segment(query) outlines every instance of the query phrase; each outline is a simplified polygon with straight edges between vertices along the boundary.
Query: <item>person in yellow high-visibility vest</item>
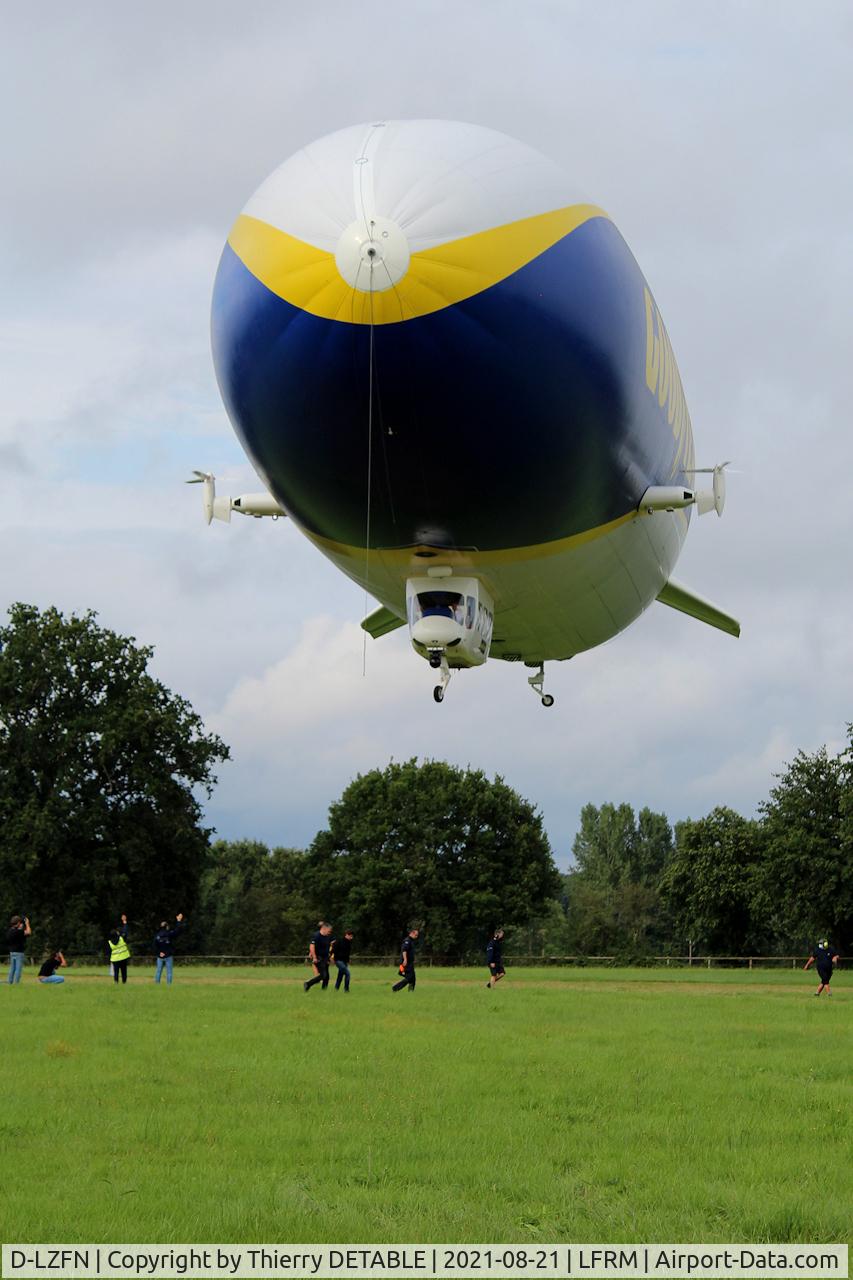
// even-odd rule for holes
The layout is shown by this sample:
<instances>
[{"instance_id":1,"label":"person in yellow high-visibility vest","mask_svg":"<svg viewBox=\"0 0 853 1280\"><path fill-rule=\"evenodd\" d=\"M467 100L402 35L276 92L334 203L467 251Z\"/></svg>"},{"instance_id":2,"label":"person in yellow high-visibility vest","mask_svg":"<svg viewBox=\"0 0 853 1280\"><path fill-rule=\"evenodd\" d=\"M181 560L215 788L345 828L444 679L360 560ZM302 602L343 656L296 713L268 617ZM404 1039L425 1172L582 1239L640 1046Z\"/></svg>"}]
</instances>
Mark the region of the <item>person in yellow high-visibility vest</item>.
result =
<instances>
[{"instance_id":1,"label":"person in yellow high-visibility vest","mask_svg":"<svg viewBox=\"0 0 853 1280\"><path fill-rule=\"evenodd\" d=\"M119 982L120 976L122 983L127 983L127 967L131 952L126 937L122 936L118 929L113 929L108 938L108 943L110 950L110 957L115 984Z\"/></svg>"}]
</instances>

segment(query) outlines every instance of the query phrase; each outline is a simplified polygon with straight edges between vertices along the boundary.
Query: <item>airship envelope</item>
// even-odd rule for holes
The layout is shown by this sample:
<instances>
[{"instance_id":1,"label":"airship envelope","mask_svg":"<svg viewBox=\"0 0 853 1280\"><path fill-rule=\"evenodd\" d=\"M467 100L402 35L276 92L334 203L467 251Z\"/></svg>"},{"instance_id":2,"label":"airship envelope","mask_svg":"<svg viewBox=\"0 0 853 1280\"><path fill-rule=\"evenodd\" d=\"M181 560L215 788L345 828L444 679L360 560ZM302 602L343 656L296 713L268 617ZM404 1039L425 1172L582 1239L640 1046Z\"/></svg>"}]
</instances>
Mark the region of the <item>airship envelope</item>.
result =
<instances>
[{"instance_id":1,"label":"airship envelope","mask_svg":"<svg viewBox=\"0 0 853 1280\"><path fill-rule=\"evenodd\" d=\"M481 126L427 120L378 122L348 128L305 147L271 174L248 202L232 228L217 272L212 307L212 342L217 379L231 421L268 491L265 512L286 512L313 543L381 603L364 625L376 636L408 621L414 648L441 671L441 698L452 668L481 665L489 655L540 668L533 687L541 695L541 663L570 657L615 635L657 598L731 631L736 622L670 581L696 499L692 427L672 346L647 282L612 220L546 158L519 142Z\"/></svg>"}]
</instances>

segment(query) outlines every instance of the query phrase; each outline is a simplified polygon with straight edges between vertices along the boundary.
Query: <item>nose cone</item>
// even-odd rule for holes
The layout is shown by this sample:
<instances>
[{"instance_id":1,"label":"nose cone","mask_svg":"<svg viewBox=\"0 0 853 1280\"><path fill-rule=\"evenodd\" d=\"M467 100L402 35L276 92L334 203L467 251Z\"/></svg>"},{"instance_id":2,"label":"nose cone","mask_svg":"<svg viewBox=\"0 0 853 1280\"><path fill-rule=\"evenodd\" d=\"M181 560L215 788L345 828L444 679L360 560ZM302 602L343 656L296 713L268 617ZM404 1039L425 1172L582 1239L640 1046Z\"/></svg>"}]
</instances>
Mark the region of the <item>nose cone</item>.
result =
<instances>
[{"instance_id":1,"label":"nose cone","mask_svg":"<svg viewBox=\"0 0 853 1280\"><path fill-rule=\"evenodd\" d=\"M342 279L350 288L369 293L383 293L392 288L406 276L410 261L410 252L407 239L401 228L389 219L378 216L354 220L342 233L335 250L335 262Z\"/></svg>"}]
</instances>

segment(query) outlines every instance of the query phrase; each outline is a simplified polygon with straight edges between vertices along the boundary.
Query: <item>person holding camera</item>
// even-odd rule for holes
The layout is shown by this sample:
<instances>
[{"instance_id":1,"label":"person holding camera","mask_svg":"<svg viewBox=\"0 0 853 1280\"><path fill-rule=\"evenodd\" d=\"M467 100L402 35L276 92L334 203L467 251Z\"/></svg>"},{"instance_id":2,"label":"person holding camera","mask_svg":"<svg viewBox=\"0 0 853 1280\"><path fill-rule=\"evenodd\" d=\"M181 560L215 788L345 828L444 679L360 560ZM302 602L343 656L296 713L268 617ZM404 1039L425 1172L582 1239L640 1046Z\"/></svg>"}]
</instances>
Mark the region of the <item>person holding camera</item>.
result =
<instances>
[{"instance_id":1,"label":"person holding camera","mask_svg":"<svg viewBox=\"0 0 853 1280\"><path fill-rule=\"evenodd\" d=\"M12 915L10 922L10 927L7 933L7 944L9 952L10 962L7 980L8 985L20 983L25 959L26 940L32 933L29 918L18 915Z\"/></svg>"},{"instance_id":2,"label":"person holding camera","mask_svg":"<svg viewBox=\"0 0 853 1280\"><path fill-rule=\"evenodd\" d=\"M55 972L57 968L65 966L67 962L61 950L56 950L47 957L42 964L37 977L40 984L64 984L64 977Z\"/></svg>"},{"instance_id":3,"label":"person holding camera","mask_svg":"<svg viewBox=\"0 0 853 1280\"><path fill-rule=\"evenodd\" d=\"M155 983L160 983L163 970L165 969L167 986L172 983L173 971L174 943L177 936L182 932L186 925L183 913L177 913L175 926L170 928L167 921L163 920L153 942L156 959L155 974Z\"/></svg>"},{"instance_id":4,"label":"person holding camera","mask_svg":"<svg viewBox=\"0 0 853 1280\"><path fill-rule=\"evenodd\" d=\"M108 944L110 951L111 970L115 984L121 979L122 984L126 984L127 978L128 961L131 955L127 937L127 919L124 915L122 918L124 930L118 927L113 929L108 937Z\"/></svg>"}]
</instances>

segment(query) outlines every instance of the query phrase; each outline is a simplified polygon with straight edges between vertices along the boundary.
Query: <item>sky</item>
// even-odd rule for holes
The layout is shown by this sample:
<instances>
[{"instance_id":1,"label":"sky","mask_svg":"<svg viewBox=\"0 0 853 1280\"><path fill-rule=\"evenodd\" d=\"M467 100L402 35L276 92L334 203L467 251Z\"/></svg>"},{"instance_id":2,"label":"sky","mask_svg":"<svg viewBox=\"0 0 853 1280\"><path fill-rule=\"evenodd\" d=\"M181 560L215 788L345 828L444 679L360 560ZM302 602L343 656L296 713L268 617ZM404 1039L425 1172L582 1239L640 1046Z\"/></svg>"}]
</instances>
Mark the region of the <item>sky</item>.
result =
<instances>
[{"instance_id":1,"label":"sky","mask_svg":"<svg viewBox=\"0 0 853 1280\"><path fill-rule=\"evenodd\" d=\"M624 801L678 818L701 816L720 803L752 815L796 750L841 749L853 714L853 431L853 143L853 10L846 1L714 3L420 2L380 9L344 4L174 2L138 6L50 0L0 9L0 525L0 608L20 600L73 613L95 608L103 625L155 646L154 674L186 698L232 749L205 817L219 835L304 848L325 824L328 807L357 773L412 757L440 759L502 777L541 810L558 864L567 866L582 805ZM523 668L497 662L456 676L441 708L430 697L434 678L401 631L364 647L364 596L285 520L204 524L198 488L183 487L193 468L214 470L221 493L259 489L219 399L209 349L209 302L218 258L232 222L263 178L302 145L348 124L407 116L468 120L508 133L558 161L590 201L606 207L638 259L668 326L693 420L698 466L734 459L725 517L693 520L676 577L741 619L739 641L656 604L610 644L548 669L551 711L529 693Z\"/></svg>"}]
</instances>

